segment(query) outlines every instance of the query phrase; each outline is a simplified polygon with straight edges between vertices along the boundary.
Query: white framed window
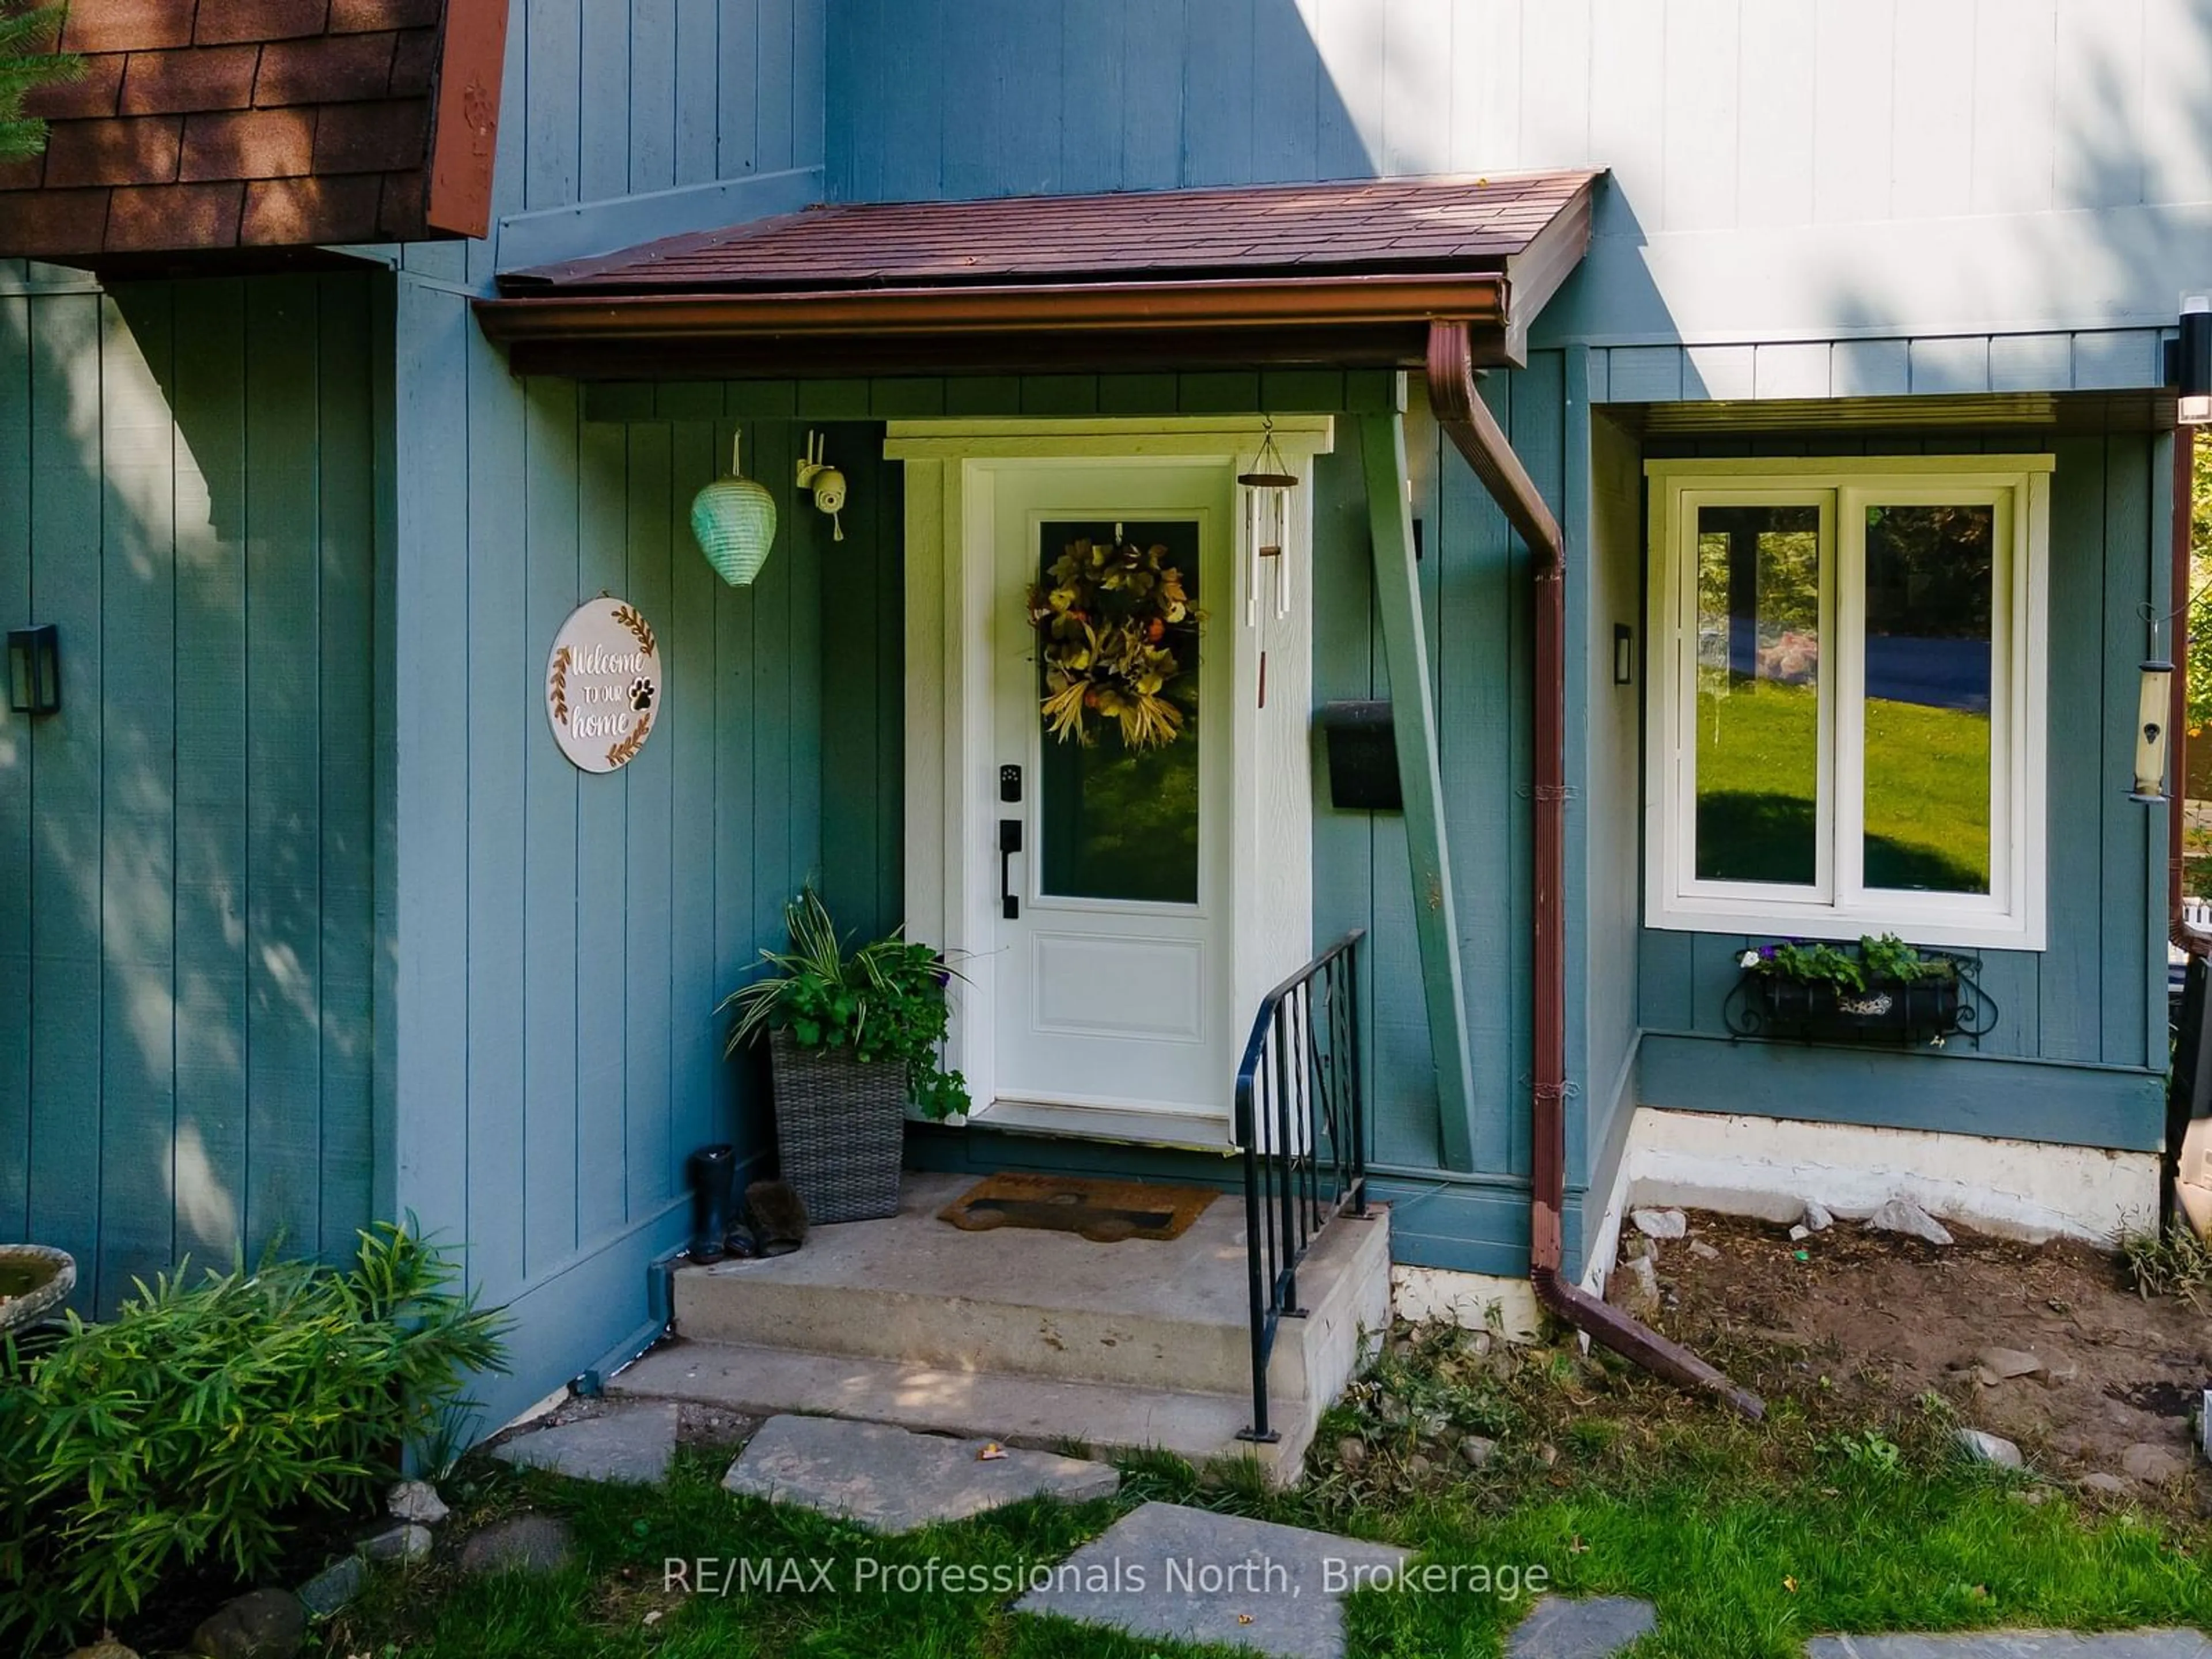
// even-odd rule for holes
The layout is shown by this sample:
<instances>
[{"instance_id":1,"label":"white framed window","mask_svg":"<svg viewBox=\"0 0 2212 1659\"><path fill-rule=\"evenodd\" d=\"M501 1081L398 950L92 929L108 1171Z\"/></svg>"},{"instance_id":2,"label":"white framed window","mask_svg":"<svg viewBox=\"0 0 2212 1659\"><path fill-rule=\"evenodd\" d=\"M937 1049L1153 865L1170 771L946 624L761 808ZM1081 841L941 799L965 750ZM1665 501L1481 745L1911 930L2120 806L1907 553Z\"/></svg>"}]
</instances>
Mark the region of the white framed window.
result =
<instances>
[{"instance_id":1,"label":"white framed window","mask_svg":"<svg viewBox=\"0 0 2212 1659\"><path fill-rule=\"evenodd\" d=\"M2046 579L2050 456L2027 454L1647 462L1650 549L1646 781L1646 921L1651 927L1844 939L1890 931L1928 946L2044 949Z\"/></svg>"}]
</instances>

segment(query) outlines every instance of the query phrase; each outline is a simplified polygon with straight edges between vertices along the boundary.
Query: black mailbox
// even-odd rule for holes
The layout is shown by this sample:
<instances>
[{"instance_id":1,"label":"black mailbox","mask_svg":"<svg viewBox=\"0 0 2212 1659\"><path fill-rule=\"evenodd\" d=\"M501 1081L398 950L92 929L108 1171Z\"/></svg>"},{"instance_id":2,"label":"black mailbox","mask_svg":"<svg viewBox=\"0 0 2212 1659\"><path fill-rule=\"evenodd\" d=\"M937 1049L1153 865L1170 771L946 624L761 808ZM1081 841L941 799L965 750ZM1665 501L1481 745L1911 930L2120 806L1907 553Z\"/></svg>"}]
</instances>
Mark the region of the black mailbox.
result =
<instances>
[{"instance_id":1,"label":"black mailbox","mask_svg":"<svg viewBox=\"0 0 2212 1659\"><path fill-rule=\"evenodd\" d=\"M1341 811L1401 811L1403 799L1395 746L1392 705L1387 701L1333 702L1321 709L1318 720L1325 739L1332 805Z\"/></svg>"}]
</instances>

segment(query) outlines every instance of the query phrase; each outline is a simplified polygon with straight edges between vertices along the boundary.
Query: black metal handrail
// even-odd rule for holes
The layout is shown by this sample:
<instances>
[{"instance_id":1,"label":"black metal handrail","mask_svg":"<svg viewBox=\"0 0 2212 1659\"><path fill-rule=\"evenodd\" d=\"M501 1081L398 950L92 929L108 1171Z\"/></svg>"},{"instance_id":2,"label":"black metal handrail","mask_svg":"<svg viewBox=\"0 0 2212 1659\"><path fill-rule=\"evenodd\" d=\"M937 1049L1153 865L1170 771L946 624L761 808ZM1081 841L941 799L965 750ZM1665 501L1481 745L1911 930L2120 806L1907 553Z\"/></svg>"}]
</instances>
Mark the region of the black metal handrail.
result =
<instances>
[{"instance_id":1,"label":"black metal handrail","mask_svg":"<svg viewBox=\"0 0 2212 1659\"><path fill-rule=\"evenodd\" d=\"M1304 1317L1297 1293L1297 1271L1324 1226L1339 1213L1365 1214L1365 1127L1361 1077L1356 950L1366 930L1355 928L1268 994L1260 1005L1235 1082L1235 1133L1243 1155L1246 1207L1254 1414L1252 1425L1238 1437L1263 1443L1280 1438L1269 1422L1268 1364L1280 1319Z\"/></svg>"}]
</instances>

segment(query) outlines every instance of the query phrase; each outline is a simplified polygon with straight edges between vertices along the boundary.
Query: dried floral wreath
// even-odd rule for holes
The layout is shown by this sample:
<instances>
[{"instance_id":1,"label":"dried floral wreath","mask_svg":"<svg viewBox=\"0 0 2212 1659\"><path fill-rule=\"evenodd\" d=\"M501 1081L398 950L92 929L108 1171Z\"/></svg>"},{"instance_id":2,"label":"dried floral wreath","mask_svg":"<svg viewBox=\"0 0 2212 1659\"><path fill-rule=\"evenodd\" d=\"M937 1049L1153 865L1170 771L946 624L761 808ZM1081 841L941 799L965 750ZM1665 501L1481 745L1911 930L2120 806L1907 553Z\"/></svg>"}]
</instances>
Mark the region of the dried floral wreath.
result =
<instances>
[{"instance_id":1,"label":"dried floral wreath","mask_svg":"<svg viewBox=\"0 0 2212 1659\"><path fill-rule=\"evenodd\" d=\"M1094 742L1091 714L1117 723L1126 748L1139 750L1167 744L1181 735L1184 713L1164 692L1184 673L1204 616L1189 601L1181 569L1170 563L1164 544L1143 549L1118 536L1111 542L1078 538L1048 569L1048 580L1030 587L1029 617L1039 637L1046 689L1041 708L1051 732L1061 741Z\"/></svg>"}]
</instances>

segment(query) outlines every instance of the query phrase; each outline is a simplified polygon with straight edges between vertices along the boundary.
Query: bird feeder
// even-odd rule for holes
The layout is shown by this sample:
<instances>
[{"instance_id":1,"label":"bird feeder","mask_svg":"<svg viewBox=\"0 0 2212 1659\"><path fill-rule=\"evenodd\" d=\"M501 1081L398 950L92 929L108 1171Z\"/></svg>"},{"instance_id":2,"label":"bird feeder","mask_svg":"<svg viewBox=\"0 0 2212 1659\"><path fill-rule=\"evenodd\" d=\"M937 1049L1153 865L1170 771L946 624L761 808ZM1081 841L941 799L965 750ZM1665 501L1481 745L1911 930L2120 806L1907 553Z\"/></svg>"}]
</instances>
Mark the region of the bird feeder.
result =
<instances>
[{"instance_id":1,"label":"bird feeder","mask_svg":"<svg viewBox=\"0 0 2212 1659\"><path fill-rule=\"evenodd\" d=\"M2159 804L2166 799L2164 787L2167 745L2167 727L2172 663L2161 659L2149 659L2140 664L2139 707L2135 754L2133 799L2148 804Z\"/></svg>"},{"instance_id":2,"label":"bird feeder","mask_svg":"<svg viewBox=\"0 0 2212 1659\"><path fill-rule=\"evenodd\" d=\"M769 556L776 529L777 512L775 498L763 483L743 477L740 461L741 434L733 434L732 475L707 484L696 497L691 508L691 522L696 539L711 565L726 583L736 587L751 585Z\"/></svg>"},{"instance_id":3,"label":"bird feeder","mask_svg":"<svg viewBox=\"0 0 2212 1659\"><path fill-rule=\"evenodd\" d=\"M1256 626L1261 574L1270 562L1274 571L1275 616L1279 618L1289 615L1290 591L1288 547L1291 532L1293 498L1300 480L1291 471L1274 442L1272 419L1265 423L1262 445L1251 470L1237 475L1237 482L1243 495L1248 549L1247 627Z\"/></svg>"}]
</instances>

